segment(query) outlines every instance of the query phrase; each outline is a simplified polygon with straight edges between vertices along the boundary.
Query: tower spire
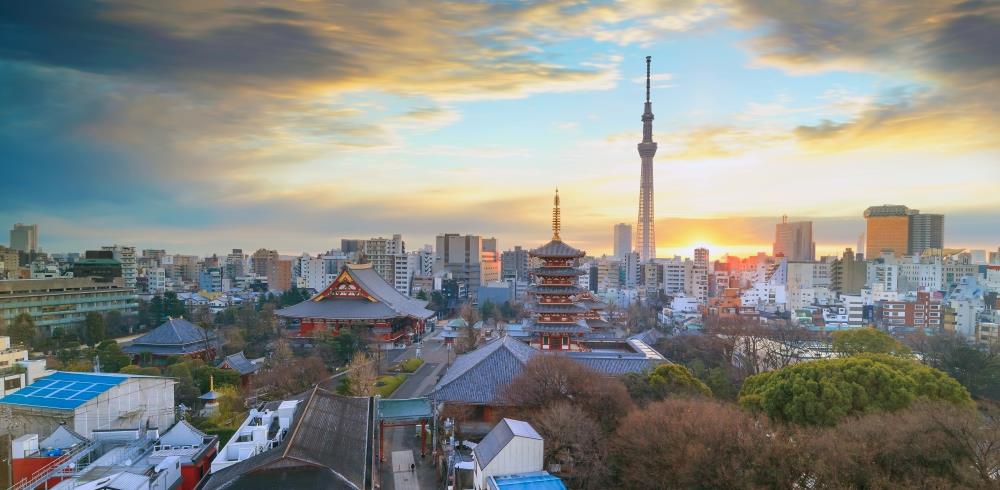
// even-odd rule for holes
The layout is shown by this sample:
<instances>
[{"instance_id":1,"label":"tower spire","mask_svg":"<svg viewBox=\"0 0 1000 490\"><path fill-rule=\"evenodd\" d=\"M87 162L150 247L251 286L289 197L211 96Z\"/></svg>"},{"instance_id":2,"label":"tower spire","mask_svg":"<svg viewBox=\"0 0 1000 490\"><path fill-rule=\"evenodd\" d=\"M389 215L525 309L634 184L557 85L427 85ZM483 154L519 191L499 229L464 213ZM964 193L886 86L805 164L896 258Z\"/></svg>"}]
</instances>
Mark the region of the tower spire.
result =
<instances>
[{"instance_id":1,"label":"tower spire","mask_svg":"<svg viewBox=\"0 0 1000 490\"><path fill-rule=\"evenodd\" d=\"M561 240L559 233L561 228L561 224L560 209L559 207L560 203L558 192L558 188L556 188L555 192L553 213L552 218L553 240Z\"/></svg>"},{"instance_id":2,"label":"tower spire","mask_svg":"<svg viewBox=\"0 0 1000 490\"><path fill-rule=\"evenodd\" d=\"M641 172L638 223L636 235L636 250L639 254L641 262L646 262L655 258L656 250L655 242L653 176L653 158L657 149L657 143L653 141L652 132L652 125L654 118L651 101L651 56L646 56L646 99L644 105L644 111L641 118L643 125L643 136L641 141L638 145L638 151L641 158Z\"/></svg>"},{"instance_id":3,"label":"tower spire","mask_svg":"<svg viewBox=\"0 0 1000 490\"><path fill-rule=\"evenodd\" d=\"M651 65L651 56L646 56L646 66L647 70L646 83L646 102L649 103L650 101L650 83L651 73L650 69Z\"/></svg>"}]
</instances>

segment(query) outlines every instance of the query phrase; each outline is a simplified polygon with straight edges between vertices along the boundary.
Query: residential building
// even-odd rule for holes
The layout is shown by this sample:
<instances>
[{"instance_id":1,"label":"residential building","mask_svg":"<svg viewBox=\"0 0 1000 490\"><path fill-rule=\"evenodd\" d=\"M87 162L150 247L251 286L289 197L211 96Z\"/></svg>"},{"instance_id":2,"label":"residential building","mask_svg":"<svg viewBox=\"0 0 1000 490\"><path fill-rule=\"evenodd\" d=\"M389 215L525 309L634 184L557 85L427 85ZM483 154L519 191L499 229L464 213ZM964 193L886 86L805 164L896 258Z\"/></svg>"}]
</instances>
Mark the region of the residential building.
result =
<instances>
[{"instance_id":1,"label":"residential building","mask_svg":"<svg viewBox=\"0 0 1000 490\"><path fill-rule=\"evenodd\" d=\"M483 247L481 236L472 235L463 235L449 233L436 237L436 249L435 272L444 271L451 273L453 279L464 284L467 289L472 290L482 283L482 276L481 259Z\"/></svg>"},{"instance_id":2,"label":"residential building","mask_svg":"<svg viewBox=\"0 0 1000 490\"><path fill-rule=\"evenodd\" d=\"M14 249L0 246L0 280L5 279L13 279L17 278L19 266L19 252Z\"/></svg>"},{"instance_id":3,"label":"residential building","mask_svg":"<svg viewBox=\"0 0 1000 490\"><path fill-rule=\"evenodd\" d=\"M333 280L336 276L336 266L332 272L330 269L330 261L329 256L321 256L311 257L307 255L303 255L299 260L299 276L297 282L297 287L320 291L326 288Z\"/></svg>"},{"instance_id":4,"label":"residential building","mask_svg":"<svg viewBox=\"0 0 1000 490\"><path fill-rule=\"evenodd\" d=\"M916 255L922 254L926 250L931 249L940 250L944 248L943 240L944 232L944 215L940 214L925 214L915 213L910 216L909 254Z\"/></svg>"},{"instance_id":5,"label":"residential building","mask_svg":"<svg viewBox=\"0 0 1000 490\"><path fill-rule=\"evenodd\" d=\"M482 247L480 265L481 274L480 277L480 285L484 286L501 280L501 257L497 245L496 238L482 239Z\"/></svg>"},{"instance_id":6,"label":"residential building","mask_svg":"<svg viewBox=\"0 0 1000 490\"><path fill-rule=\"evenodd\" d=\"M638 252L629 252L622 263L624 270L625 277L624 286L626 288L636 288L642 280L642 267L641 258Z\"/></svg>"},{"instance_id":7,"label":"residential building","mask_svg":"<svg viewBox=\"0 0 1000 490\"><path fill-rule=\"evenodd\" d=\"M624 260L627 254L632 253L632 239L633 233L631 225L624 223L619 223L613 226L613 253L616 258L620 260Z\"/></svg>"},{"instance_id":8,"label":"residential building","mask_svg":"<svg viewBox=\"0 0 1000 490\"><path fill-rule=\"evenodd\" d=\"M10 231L10 248L17 251L30 253L38 251L38 224L27 225L20 223L16 223Z\"/></svg>"},{"instance_id":9,"label":"residential building","mask_svg":"<svg viewBox=\"0 0 1000 490\"><path fill-rule=\"evenodd\" d=\"M374 271L390 283L394 283L394 272L395 256L406 254L405 243L402 239L400 234L395 234L390 238L385 238L381 237L368 239L364 241L362 251L366 261L372 265Z\"/></svg>"},{"instance_id":10,"label":"residential building","mask_svg":"<svg viewBox=\"0 0 1000 490\"><path fill-rule=\"evenodd\" d=\"M272 262L276 262L280 258L277 251L261 248L252 254L251 261L253 274L260 277L267 277L272 268Z\"/></svg>"},{"instance_id":11,"label":"residential building","mask_svg":"<svg viewBox=\"0 0 1000 490\"><path fill-rule=\"evenodd\" d=\"M679 293L683 293L686 289L686 279L691 274L686 270L693 267L694 263L689 260L686 261L676 256L672 259L664 260L660 261L663 268L663 277L664 293L671 295L675 295Z\"/></svg>"},{"instance_id":12,"label":"residential building","mask_svg":"<svg viewBox=\"0 0 1000 490\"><path fill-rule=\"evenodd\" d=\"M234 248L226 257L225 262L224 277L230 279L235 279L244 276L247 271L247 256L243 252L243 250Z\"/></svg>"},{"instance_id":13,"label":"residential building","mask_svg":"<svg viewBox=\"0 0 1000 490\"><path fill-rule=\"evenodd\" d=\"M402 294L406 296L410 296L412 292L412 280L419 270L421 259L419 252L410 252L412 253L395 255L393 268L394 272L393 283L395 289Z\"/></svg>"},{"instance_id":14,"label":"residential building","mask_svg":"<svg viewBox=\"0 0 1000 490\"><path fill-rule=\"evenodd\" d=\"M114 245L102 247L102 250L112 252L113 258L121 264L121 271L125 286L131 288L135 288L136 283L137 271L135 248L134 246L127 246Z\"/></svg>"},{"instance_id":15,"label":"residential building","mask_svg":"<svg viewBox=\"0 0 1000 490\"><path fill-rule=\"evenodd\" d=\"M135 313L138 305L134 290L125 288L120 278L109 282L100 282L88 277L12 280L0 281L0 316L7 325L11 324L16 316L25 313L30 315L38 327L50 334L54 328L75 327L83 325L86 315L92 312L104 314L110 311L118 311L127 316Z\"/></svg>"},{"instance_id":16,"label":"residential building","mask_svg":"<svg viewBox=\"0 0 1000 490\"><path fill-rule=\"evenodd\" d=\"M258 408L251 408L247 416L224 447L218 452L218 456L212 461L210 472L216 473L235 464L277 447L284 439L292 423L299 400L287 400L283 401L269 402Z\"/></svg>"},{"instance_id":17,"label":"residential building","mask_svg":"<svg viewBox=\"0 0 1000 490\"><path fill-rule=\"evenodd\" d=\"M292 260L288 259L279 258L275 260L269 260L269 267L267 277L269 290L276 291L285 291L291 288L292 284Z\"/></svg>"},{"instance_id":18,"label":"residential building","mask_svg":"<svg viewBox=\"0 0 1000 490\"><path fill-rule=\"evenodd\" d=\"M527 283L529 280L528 269L529 271L529 256L528 251L519 246L515 246L514 249L503 252L501 258L502 271L501 276L501 280L512 280L518 282Z\"/></svg>"},{"instance_id":19,"label":"residential building","mask_svg":"<svg viewBox=\"0 0 1000 490\"><path fill-rule=\"evenodd\" d=\"M610 289L617 289L621 288L624 282L623 271L623 265L621 261L608 258L603 258L597 261L597 292L603 293Z\"/></svg>"},{"instance_id":20,"label":"residential building","mask_svg":"<svg viewBox=\"0 0 1000 490\"><path fill-rule=\"evenodd\" d=\"M864 288L867 278L867 265L861 256L854 253L852 249L847 248L840 259L833 262L830 269L831 273L830 277L831 285L830 289L839 294L859 294L862 288Z\"/></svg>"},{"instance_id":21,"label":"residential building","mask_svg":"<svg viewBox=\"0 0 1000 490\"><path fill-rule=\"evenodd\" d=\"M909 253L910 247L910 216L919 212L900 205L871 206L863 213L867 224L866 233L867 240L865 251L865 257L877 257L884 251L890 251L896 255L904 255Z\"/></svg>"},{"instance_id":22,"label":"residential building","mask_svg":"<svg viewBox=\"0 0 1000 490\"><path fill-rule=\"evenodd\" d=\"M773 256L784 256L788 261L803 262L810 262L815 260L815 243L812 238L812 221L788 222L786 216L776 225L775 238L773 245Z\"/></svg>"},{"instance_id":23,"label":"residential building","mask_svg":"<svg viewBox=\"0 0 1000 490\"><path fill-rule=\"evenodd\" d=\"M198 284L199 290L207 292L223 292L223 270L218 267L203 267L199 273L199 280Z\"/></svg>"},{"instance_id":24,"label":"residential building","mask_svg":"<svg viewBox=\"0 0 1000 490\"><path fill-rule=\"evenodd\" d=\"M355 239L342 239L341 244L340 251L345 254L357 254L363 252L363 249L365 240Z\"/></svg>"},{"instance_id":25,"label":"residential building","mask_svg":"<svg viewBox=\"0 0 1000 490\"><path fill-rule=\"evenodd\" d=\"M935 331L940 331L944 324L943 308L940 299L932 299L931 293L925 292L916 292L916 299L878 302L875 309L875 319L879 326L890 330L900 328L931 329Z\"/></svg>"}]
</instances>

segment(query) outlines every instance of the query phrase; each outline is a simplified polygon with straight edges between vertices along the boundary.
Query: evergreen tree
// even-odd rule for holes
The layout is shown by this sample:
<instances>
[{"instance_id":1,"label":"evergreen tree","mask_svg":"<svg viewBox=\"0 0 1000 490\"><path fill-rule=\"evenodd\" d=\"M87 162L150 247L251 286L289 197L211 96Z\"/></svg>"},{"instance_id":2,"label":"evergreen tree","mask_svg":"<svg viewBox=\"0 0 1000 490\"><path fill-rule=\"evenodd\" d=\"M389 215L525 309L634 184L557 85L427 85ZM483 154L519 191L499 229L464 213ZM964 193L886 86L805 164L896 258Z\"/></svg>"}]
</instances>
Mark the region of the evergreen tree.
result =
<instances>
[{"instance_id":1,"label":"evergreen tree","mask_svg":"<svg viewBox=\"0 0 1000 490\"><path fill-rule=\"evenodd\" d=\"M99 314L95 312L87 313L85 320L84 335L87 345L93 346L103 340L106 335L106 328L104 318Z\"/></svg>"},{"instance_id":2,"label":"evergreen tree","mask_svg":"<svg viewBox=\"0 0 1000 490\"><path fill-rule=\"evenodd\" d=\"M22 313L15 318L13 323L9 329L9 334L12 344L22 346L30 351L34 345L34 340L38 333L38 330L32 317L27 313Z\"/></svg>"}]
</instances>

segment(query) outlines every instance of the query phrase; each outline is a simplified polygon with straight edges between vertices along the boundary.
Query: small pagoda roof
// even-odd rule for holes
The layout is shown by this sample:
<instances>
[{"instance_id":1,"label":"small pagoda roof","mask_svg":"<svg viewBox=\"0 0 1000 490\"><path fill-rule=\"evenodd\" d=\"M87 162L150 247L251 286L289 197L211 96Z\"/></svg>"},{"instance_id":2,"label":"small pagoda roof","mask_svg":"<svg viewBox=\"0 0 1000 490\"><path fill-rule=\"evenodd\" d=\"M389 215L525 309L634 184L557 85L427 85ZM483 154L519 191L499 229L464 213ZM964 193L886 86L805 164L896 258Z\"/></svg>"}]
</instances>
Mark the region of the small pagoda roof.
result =
<instances>
[{"instance_id":1,"label":"small pagoda roof","mask_svg":"<svg viewBox=\"0 0 1000 490\"><path fill-rule=\"evenodd\" d=\"M553 239L542 246L529 251L530 256L545 258L566 258L564 259L579 258L585 256L585 252L575 248L565 243L560 239Z\"/></svg>"},{"instance_id":2,"label":"small pagoda roof","mask_svg":"<svg viewBox=\"0 0 1000 490\"><path fill-rule=\"evenodd\" d=\"M529 272L534 275L543 276L564 276L562 277L579 276L587 273L582 270L570 267L541 267L532 269Z\"/></svg>"},{"instance_id":3,"label":"small pagoda roof","mask_svg":"<svg viewBox=\"0 0 1000 490\"><path fill-rule=\"evenodd\" d=\"M231 369L236 371L241 375L251 374L257 371L260 367L259 365L254 363L245 357L244 351L241 351L225 357L218 367L221 369Z\"/></svg>"},{"instance_id":4,"label":"small pagoda roof","mask_svg":"<svg viewBox=\"0 0 1000 490\"><path fill-rule=\"evenodd\" d=\"M181 355L198 353L216 347L217 339L215 332L206 330L182 318L168 318L168 320L156 328L131 342L121 349L126 353L133 354L151 353L157 355Z\"/></svg>"},{"instance_id":5,"label":"small pagoda roof","mask_svg":"<svg viewBox=\"0 0 1000 490\"><path fill-rule=\"evenodd\" d=\"M279 317L294 318L311 318L331 320L385 320L403 317L426 319L434 315L434 311L426 309L427 301L412 299L400 293L390 284L373 270L370 264L355 264L346 266L332 283L325 289L310 299L275 312Z\"/></svg>"}]
</instances>

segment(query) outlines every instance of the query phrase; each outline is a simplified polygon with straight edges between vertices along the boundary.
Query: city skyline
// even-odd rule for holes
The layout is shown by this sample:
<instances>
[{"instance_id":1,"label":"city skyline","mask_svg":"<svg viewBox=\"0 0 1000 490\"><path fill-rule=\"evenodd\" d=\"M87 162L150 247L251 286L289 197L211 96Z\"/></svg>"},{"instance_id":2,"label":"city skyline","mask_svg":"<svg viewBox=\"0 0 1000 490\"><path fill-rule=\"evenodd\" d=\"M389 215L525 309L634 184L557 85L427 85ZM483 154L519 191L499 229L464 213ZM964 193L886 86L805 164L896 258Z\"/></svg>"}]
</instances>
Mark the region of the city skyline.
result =
<instances>
[{"instance_id":1,"label":"city skyline","mask_svg":"<svg viewBox=\"0 0 1000 490\"><path fill-rule=\"evenodd\" d=\"M658 61L652 76L656 105L656 255L688 254L696 246L742 255L769 250L780 215L813 222L818 256L852 247L865 226L861 213L869 206L899 204L946 216L946 247L994 249L1000 236L1000 194L991 191L1000 177L1000 135L997 112L996 6L966 2L932 2L899 8L871 5L785 9L750 0L672 5L508 5L456 4L379 9L362 2L345 12L316 5L241 9L208 2L195 6L74 3L53 8L41 2L0 5L5 41L0 48L0 79L9 90L0 93L7 111L0 129L0 151L12 185L0 198L0 224L38 223L44 251L75 251L118 243L196 254L268 247L289 255L335 248L340 238L401 235L416 249L446 231L498 237L503 249L541 244L552 188L561 188L565 238L591 254L611 253L611 225L636 220L636 149L646 54ZM252 63L234 53L253 50Z\"/></svg>"}]
</instances>

